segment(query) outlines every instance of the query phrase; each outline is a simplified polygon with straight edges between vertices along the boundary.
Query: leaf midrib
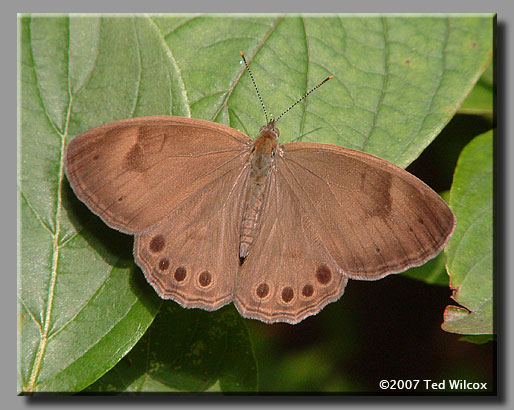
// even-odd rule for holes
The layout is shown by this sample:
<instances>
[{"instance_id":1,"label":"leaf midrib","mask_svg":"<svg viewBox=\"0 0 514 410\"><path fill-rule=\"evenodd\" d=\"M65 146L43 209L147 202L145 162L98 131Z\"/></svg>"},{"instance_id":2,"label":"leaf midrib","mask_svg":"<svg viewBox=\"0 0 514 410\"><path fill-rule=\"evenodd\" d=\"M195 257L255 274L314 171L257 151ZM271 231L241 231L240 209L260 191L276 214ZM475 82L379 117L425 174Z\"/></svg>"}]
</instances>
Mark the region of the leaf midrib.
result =
<instances>
[{"instance_id":1,"label":"leaf midrib","mask_svg":"<svg viewBox=\"0 0 514 410\"><path fill-rule=\"evenodd\" d=\"M48 342L48 336L50 327L58 268L60 246L59 242L61 230L62 196L62 189L64 177L64 153L68 132L71 113L71 109L73 102L73 96L71 88L70 69L70 39L69 20L68 22L68 58L67 75L69 100L67 109L66 122L62 133L55 127L57 135L60 137L60 143L58 181L57 194L55 210L55 231L52 235L52 265L48 296L46 306L46 310L42 332L40 336L40 340L31 374L29 378L29 383L27 387L27 392L32 392L36 384ZM35 65L34 64L35 78L38 83L38 79ZM47 119L52 122L50 118Z\"/></svg>"}]
</instances>

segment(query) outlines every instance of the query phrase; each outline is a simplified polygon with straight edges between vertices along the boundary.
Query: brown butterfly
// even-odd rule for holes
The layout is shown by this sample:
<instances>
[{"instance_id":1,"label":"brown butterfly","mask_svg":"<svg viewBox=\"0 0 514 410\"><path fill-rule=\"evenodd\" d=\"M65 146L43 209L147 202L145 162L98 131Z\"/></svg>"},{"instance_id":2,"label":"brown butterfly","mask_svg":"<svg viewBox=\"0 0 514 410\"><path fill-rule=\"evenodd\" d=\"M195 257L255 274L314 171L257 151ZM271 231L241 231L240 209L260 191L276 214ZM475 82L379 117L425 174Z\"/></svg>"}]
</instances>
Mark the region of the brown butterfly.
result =
<instances>
[{"instance_id":1,"label":"brown butterfly","mask_svg":"<svg viewBox=\"0 0 514 410\"><path fill-rule=\"evenodd\" d=\"M455 227L455 217L445 202L424 183L404 170L378 157L348 148L320 143L296 142L279 145L276 123L283 114L260 129L260 135L255 141L236 129L205 120L168 116L151 116L112 122L84 132L69 143L65 153L66 174L76 195L110 227L135 236L134 257L148 281L162 298L174 300L183 306L215 310L232 301L243 316L269 322L296 323L318 312L327 304L340 298L349 279L373 280L420 265L437 255L448 241Z\"/></svg>"}]
</instances>

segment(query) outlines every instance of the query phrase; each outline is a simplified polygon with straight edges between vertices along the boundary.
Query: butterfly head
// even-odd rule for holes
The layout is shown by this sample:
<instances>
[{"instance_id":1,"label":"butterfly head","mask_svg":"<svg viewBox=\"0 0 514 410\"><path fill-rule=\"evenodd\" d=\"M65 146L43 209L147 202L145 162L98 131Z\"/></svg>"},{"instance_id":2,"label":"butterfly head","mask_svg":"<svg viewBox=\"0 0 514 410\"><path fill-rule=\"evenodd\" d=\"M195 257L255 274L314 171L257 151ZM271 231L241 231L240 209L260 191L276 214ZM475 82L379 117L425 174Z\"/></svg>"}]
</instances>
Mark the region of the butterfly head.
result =
<instances>
[{"instance_id":1,"label":"butterfly head","mask_svg":"<svg viewBox=\"0 0 514 410\"><path fill-rule=\"evenodd\" d=\"M275 127L275 120L271 120L267 125L261 127L259 132L260 136L261 137L270 138L274 140L278 140L279 136L279 132L278 128Z\"/></svg>"}]
</instances>

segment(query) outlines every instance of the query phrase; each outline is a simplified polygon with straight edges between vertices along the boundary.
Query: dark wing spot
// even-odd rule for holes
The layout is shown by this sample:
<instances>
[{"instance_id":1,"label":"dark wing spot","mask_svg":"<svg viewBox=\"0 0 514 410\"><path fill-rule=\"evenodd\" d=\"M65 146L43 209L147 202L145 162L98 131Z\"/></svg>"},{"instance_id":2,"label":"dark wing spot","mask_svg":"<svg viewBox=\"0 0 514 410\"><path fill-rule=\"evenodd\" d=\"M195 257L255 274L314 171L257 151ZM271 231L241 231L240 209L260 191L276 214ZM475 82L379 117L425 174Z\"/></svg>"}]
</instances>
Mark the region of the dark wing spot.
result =
<instances>
[{"instance_id":1,"label":"dark wing spot","mask_svg":"<svg viewBox=\"0 0 514 410\"><path fill-rule=\"evenodd\" d=\"M149 135L147 129L143 129L139 127L137 130L136 140L130 149L125 155L123 163L123 167L126 171L139 172L143 172L153 165L149 156L152 152L151 147L155 145L156 140ZM133 137L134 129L130 131L126 130L124 131L132 135L126 135L128 138Z\"/></svg>"},{"instance_id":2,"label":"dark wing spot","mask_svg":"<svg viewBox=\"0 0 514 410\"><path fill-rule=\"evenodd\" d=\"M325 265L320 265L317 269L316 274L316 276L315 274L317 280L320 284L324 285L328 284L331 280L332 276L332 274L329 268Z\"/></svg>"},{"instance_id":3,"label":"dark wing spot","mask_svg":"<svg viewBox=\"0 0 514 410\"><path fill-rule=\"evenodd\" d=\"M164 237L161 235L155 235L157 236L153 237L151 241L149 246L151 251L155 253L162 251L164 247L165 243Z\"/></svg>"},{"instance_id":4,"label":"dark wing spot","mask_svg":"<svg viewBox=\"0 0 514 410\"><path fill-rule=\"evenodd\" d=\"M262 284L259 284L256 290L256 295L260 298L265 298L269 293L269 285L265 283L260 283Z\"/></svg>"},{"instance_id":5,"label":"dark wing spot","mask_svg":"<svg viewBox=\"0 0 514 410\"><path fill-rule=\"evenodd\" d=\"M423 219L419 217L417 220L419 224L424 225L424 223Z\"/></svg>"},{"instance_id":6,"label":"dark wing spot","mask_svg":"<svg viewBox=\"0 0 514 410\"><path fill-rule=\"evenodd\" d=\"M392 199L391 195L392 181L392 175L387 171L378 173L369 171L371 172L361 174L361 193L365 199L363 202L363 208L369 217L382 217L387 216L391 213Z\"/></svg>"},{"instance_id":7,"label":"dark wing spot","mask_svg":"<svg viewBox=\"0 0 514 410\"><path fill-rule=\"evenodd\" d=\"M124 168L129 171L133 171L140 172L144 171L145 167L143 152L143 148L142 143L136 142L128 152L125 156L124 161Z\"/></svg>"},{"instance_id":8,"label":"dark wing spot","mask_svg":"<svg viewBox=\"0 0 514 410\"><path fill-rule=\"evenodd\" d=\"M292 300L294 296L294 292L292 288L290 287L286 287L284 288L283 289L281 295L282 300L286 303L288 303Z\"/></svg>"},{"instance_id":9,"label":"dark wing spot","mask_svg":"<svg viewBox=\"0 0 514 410\"><path fill-rule=\"evenodd\" d=\"M210 272L206 271L204 271L199 275L198 280L199 284L203 287L207 287L212 281L212 276Z\"/></svg>"},{"instance_id":10,"label":"dark wing spot","mask_svg":"<svg viewBox=\"0 0 514 410\"><path fill-rule=\"evenodd\" d=\"M124 198L123 197L119 197L118 199L118 203L119 202L123 201Z\"/></svg>"},{"instance_id":11,"label":"dark wing spot","mask_svg":"<svg viewBox=\"0 0 514 410\"><path fill-rule=\"evenodd\" d=\"M169 266L169 260L165 258L162 258L159 262L159 268L161 271L165 271Z\"/></svg>"},{"instance_id":12,"label":"dark wing spot","mask_svg":"<svg viewBox=\"0 0 514 410\"><path fill-rule=\"evenodd\" d=\"M314 288L312 285L308 284L304 286L302 290L302 295L305 297L310 297L312 296L314 292Z\"/></svg>"},{"instance_id":13,"label":"dark wing spot","mask_svg":"<svg viewBox=\"0 0 514 410\"><path fill-rule=\"evenodd\" d=\"M183 267L178 267L175 272L174 275L175 280L179 282L182 282L186 277L187 272L185 268Z\"/></svg>"}]
</instances>

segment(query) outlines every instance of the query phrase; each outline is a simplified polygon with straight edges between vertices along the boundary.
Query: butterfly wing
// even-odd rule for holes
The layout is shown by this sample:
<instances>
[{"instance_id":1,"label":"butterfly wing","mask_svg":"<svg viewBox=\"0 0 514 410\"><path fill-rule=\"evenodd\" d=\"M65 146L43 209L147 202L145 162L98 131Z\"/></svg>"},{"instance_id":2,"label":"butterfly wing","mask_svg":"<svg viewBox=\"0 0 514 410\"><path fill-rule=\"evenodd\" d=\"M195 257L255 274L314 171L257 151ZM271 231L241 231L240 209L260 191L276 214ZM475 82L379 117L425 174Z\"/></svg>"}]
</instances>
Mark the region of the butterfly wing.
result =
<instances>
[{"instance_id":1,"label":"butterfly wing","mask_svg":"<svg viewBox=\"0 0 514 410\"><path fill-rule=\"evenodd\" d=\"M135 234L134 257L149 282L161 297L174 299L185 307L199 307L210 310L216 309L232 300L236 273L239 267L238 248L239 225L243 192L248 172L248 160L252 140L238 131L215 123L178 117L158 116L137 118L115 122L87 131L70 142L65 153L66 174L76 195L110 226L123 232Z\"/></svg>"},{"instance_id":2,"label":"butterfly wing","mask_svg":"<svg viewBox=\"0 0 514 410\"><path fill-rule=\"evenodd\" d=\"M242 168L245 162L244 154L251 148L251 139L237 130L207 121L172 116L153 116L136 118L109 123L87 131L73 139L66 148L64 161L67 177L75 193L87 206L110 226L123 232L133 234L149 229L168 215L187 198L222 176L228 167L236 163Z\"/></svg>"},{"instance_id":3,"label":"butterfly wing","mask_svg":"<svg viewBox=\"0 0 514 410\"><path fill-rule=\"evenodd\" d=\"M234 302L242 315L270 322L282 321L296 323L321 310L326 304L336 300L342 295L348 278L372 280L416 266L435 256L445 245L452 233L455 225L454 215L444 201L425 184L404 170L374 156L342 147L315 143L289 143L282 146L271 175L270 188L264 210L262 227L239 274Z\"/></svg>"},{"instance_id":4,"label":"butterfly wing","mask_svg":"<svg viewBox=\"0 0 514 410\"><path fill-rule=\"evenodd\" d=\"M342 295L348 279L338 271L337 265L323 244L323 237L305 205L294 191L293 187L276 167L272 169L263 211L262 224L256 240L238 275L234 303L241 314L246 317L255 318L269 323L278 322L298 323L305 318L318 312L327 304L336 300Z\"/></svg>"},{"instance_id":5,"label":"butterfly wing","mask_svg":"<svg viewBox=\"0 0 514 410\"><path fill-rule=\"evenodd\" d=\"M308 209L307 214L319 228L321 237L327 251L344 274L353 279L373 280L420 265L438 254L450 238L455 226L455 217L446 203L428 186L408 172L384 160L372 155L342 147L317 143L298 142L283 145L283 160L277 162L280 174L294 187L295 193Z\"/></svg>"}]
</instances>

